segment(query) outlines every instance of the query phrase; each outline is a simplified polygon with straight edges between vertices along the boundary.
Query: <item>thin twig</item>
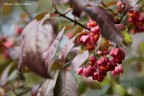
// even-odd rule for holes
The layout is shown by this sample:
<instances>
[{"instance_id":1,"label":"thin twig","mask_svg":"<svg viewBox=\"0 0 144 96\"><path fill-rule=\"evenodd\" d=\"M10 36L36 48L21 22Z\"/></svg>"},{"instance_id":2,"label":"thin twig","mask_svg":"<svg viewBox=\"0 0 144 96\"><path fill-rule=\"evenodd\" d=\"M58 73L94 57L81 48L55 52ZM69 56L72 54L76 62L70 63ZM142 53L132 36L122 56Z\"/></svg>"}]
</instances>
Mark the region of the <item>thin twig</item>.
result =
<instances>
[{"instance_id":1,"label":"thin twig","mask_svg":"<svg viewBox=\"0 0 144 96\"><path fill-rule=\"evenodd\" d=\"M28 12L25 6L26 5L22 5L20 4L20 5L23 10L28 16L31 21L33 19L32 15ZM21 0L17 0L18 3L23 3Z\"/></svg>"},{"instance_id":2,"label":"thin twig","mask_svg":"<svg viewBox=\"0 0 144 96\"><path fill-rule=\"evenodd\" d=\"M68 17L64 14L61 13L57 10L55 10L55 14L59 14L59 16L63 17L72 22L74 22L74 24L78 25L90 31L90 28L87 27L80 23L75 20L72 19Z\"/></svg>"}]
</instances>

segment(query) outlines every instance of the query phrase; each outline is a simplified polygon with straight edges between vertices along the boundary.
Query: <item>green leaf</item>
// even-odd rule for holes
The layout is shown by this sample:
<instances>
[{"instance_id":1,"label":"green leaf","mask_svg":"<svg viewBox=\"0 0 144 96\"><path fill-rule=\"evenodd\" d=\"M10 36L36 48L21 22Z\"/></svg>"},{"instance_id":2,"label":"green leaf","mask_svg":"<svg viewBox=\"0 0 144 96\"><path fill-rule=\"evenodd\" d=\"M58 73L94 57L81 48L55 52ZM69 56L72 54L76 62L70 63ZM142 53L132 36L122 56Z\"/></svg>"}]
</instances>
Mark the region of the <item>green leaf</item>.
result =
<instances>
[{"instance_id":1,"label":"green leaf","mask_svg":"<svg viewBox=\"0 0 144 96\"><path fill-rule=\"evenodd\" d=\"M130 46L131 45L133 41L132 37L128 32L128 28L126 26L126 29L122 31L121 31L123 38L123 44L126 46Z\"/></svg>"},{"instance_id":2,"label":"green leaf","mask_svg":"<svg viewBox=\"0 0 144 96\"><path fill-rule=\"evenodd\" d=\"M121 33L123 37L123 40L122 41L125 46L130 46L131 45L133 41L132 37L128 32L128 28L122 24L115 24L115 25L117 28Z\"/></svg>"}]
</instances>

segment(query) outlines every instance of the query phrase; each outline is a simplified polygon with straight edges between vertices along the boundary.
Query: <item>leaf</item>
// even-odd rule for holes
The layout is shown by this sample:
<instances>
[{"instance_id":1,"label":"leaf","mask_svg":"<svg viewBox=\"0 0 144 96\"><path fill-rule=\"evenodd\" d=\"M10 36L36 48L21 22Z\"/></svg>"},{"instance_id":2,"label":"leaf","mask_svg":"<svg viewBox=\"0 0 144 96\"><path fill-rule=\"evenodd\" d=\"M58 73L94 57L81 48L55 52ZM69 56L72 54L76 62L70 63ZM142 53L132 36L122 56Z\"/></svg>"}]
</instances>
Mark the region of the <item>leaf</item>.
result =
<instances>
[{"instance_id":1,"label":"leaf","mask_svg":"<svg viewBox=\"0 0 144 96\"><path fill-rule=\"evenodd\" d=\"M58 77L57 83L55 87L54 92L55 94L53 95L58 96L78 96L78 86L76 80L72 74L72 73L66 70L64 71L63 71L59 78Z\"/></svg>"},{"instance_id":2,"label":"leaf","mask_svg":"<svg viewBox=\"0 0 144 96\"><path fill-rule=\"evenodd\" d=\"M84 9L92 19L96 21L100 27L102 36L108 40L110 40L114 42L118 45L121 46L122 36L117 28L115 27L114 22L114 18L103 8L99 6L88 6L90 7L85 7Z\"/></svg>"},{"instance_id":3,"label":"leaf","mask_svg":"<svg viewBox=\"0 0 144 96\"><path fill-rule=\"evenodd\" d=\"M48 79L44 82L39 90L39 91L41 95L42 96L54 96L54 94L53 90L55 86L57 80L58 74L58 69L53 78L54 79Z\"/></svg>"},{"instance_id":4,"label":"leaf","mask_svg":"<svg viewBox=\"0 0 144 96\"><path fill-rule=\"evenodd\" d=\"M37 96L38 91L41 86L41 82L40 84L38 84L32 87L31 94L31 96Z\"/></svg>"},{"instance_id":5,"label":"leaf","mask_svg":"<svg viewBox=\"0 0 144 96\"><path fill-rule=\"evenodd\" d=\"M50 16L51 15L47 14L43 17L44 18L38 21L35 19L28 24L25 28L22 34L22 40L20 56L19 61L19 69L21 68L23 64L24 64L33 71L40 75L40 76L45 77L49 77L49 73L48 75L46 68L45 67L45 63L42 58L41 55L50 45L52 41L54 35L53 32L53 28L51 23L49 22L46 23L48 24L44 24L45 20L49 21L50 17Z\"/></svg>"},{"instance_id":6,"label":"leaf","mask_svg":"<svg viewBox=\"0 0 144 96\"><path fill-rule=\"evenodd\" d=\"M10 70L12 66L12 64L9 64L1 75L0 80L0 86L2 86L6 84L7 82L8 77Z\"/></svg>"},{"instance_id":7,"label":"leaf","mask_svg":"<svg viewBox=\"0 0 144 96\"><path fill-rule=\"evenodd\" d=\"M35 17L36 20L39 21L43 19L46 14L48 14L48 12L44 12L40 14L39 14L36 16Z\"/></svg>"},{"instance_id":8,"label":"leaf","mask_svg":"<svg viewBox=\"0 0 144 96\"><path fill-rule=\"evenodd\" d=\"M74 69L76 70L88 59L89 55L89 53L87 49L86 51L85 51L81 54L79 54L73 59L71 64Z\"/></svg>"},{"instance_id":9,"label":"leaf","mask_svg":"<svg viewBox=\"0 0 144 96\"><path fill-rule=\"evenodd\" d=\"M77 36L77 35L71 39L66 43L64 47L60 53L59 57L62 61L64 65L65 61L66 57L74 45L74 42Z\"/></svg>"},{"instance_id":10,"label":"leaf","mask_svg":"<svg viewBox=\"0 0 144 96\"><path fill-rule=\"evenodd\" d=\"M144 52L144 41L142 42L138 45L138 52L141 56Z\"/></svg>"},{"instance_id":11,"label":"leaf","mask_svg":"<svg viewBox=\"0 0 144 96\"><path fill-rule=\"evenodd\" d=\"M128 28L121 24L115 24L115 25L121 33L123 37L123 41L122 41L125 46L130 46L131 45L133 41L132 37L128 32Z\"/></svg>"},{"instance_id":12,"label":"leaf","mask_svg":"<svg viewBox=\"0 0 144 96\"><path fill-rule=\"evenodd\" d=\"M125 11L125 12L129 10L135 6L139 0L121 0L122 4L124 5Z\"/></svg>"},{"instance_id":13,"label":"leaf","mask_svg":"<svg viewBox=\"0 0 144 96\"><path fill-rule=\"evenodd\" d=\"M45 65L47 69L50 64L51 64L52 60L54 57L56 53L58 47L63 34L65 29L65 26L59 33L55 40L54 41L48 49L49 50L47 50L43 53L42 58L45 59L46 64Z\"/></svg>"}]
</instances>

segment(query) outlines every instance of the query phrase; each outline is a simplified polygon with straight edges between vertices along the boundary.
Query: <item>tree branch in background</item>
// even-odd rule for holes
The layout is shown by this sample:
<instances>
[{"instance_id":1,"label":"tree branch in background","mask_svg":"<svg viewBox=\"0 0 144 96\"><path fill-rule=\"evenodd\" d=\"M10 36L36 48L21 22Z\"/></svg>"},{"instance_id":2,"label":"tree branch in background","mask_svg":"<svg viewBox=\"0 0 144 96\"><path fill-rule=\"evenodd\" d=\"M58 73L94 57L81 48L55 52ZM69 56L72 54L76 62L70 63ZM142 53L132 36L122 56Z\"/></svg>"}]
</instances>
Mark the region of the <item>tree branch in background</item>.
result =
<instances>
[{"instance_id":1,"label":"tree branch in background","mask_svg":"<svg viewBox=\"0 0 144 96\"><path fill-rule=\"evenodd\" d=\"M59 15L59 16L63 17L68 20L72 22L76 25L78 25L90 31L90 28L87 27L80 23L75 20L72 19L68 17L64 14L61 13L56 9L54 13Z\"/></svg>"},{"instance_id":2,"label":"tree branch in background","mask_svg":"<svg viewBox=\"0 0 144 96\"><path fill-rule=\"evenodd\" d=\"M32 15L28 12L25 6L26 5L22 5L20 4L20 5L23 10L28 16L31 21L33 19ZM19 3L23 3L22 0L17 0L18 4Z\"/></svg>"}]
</instances>

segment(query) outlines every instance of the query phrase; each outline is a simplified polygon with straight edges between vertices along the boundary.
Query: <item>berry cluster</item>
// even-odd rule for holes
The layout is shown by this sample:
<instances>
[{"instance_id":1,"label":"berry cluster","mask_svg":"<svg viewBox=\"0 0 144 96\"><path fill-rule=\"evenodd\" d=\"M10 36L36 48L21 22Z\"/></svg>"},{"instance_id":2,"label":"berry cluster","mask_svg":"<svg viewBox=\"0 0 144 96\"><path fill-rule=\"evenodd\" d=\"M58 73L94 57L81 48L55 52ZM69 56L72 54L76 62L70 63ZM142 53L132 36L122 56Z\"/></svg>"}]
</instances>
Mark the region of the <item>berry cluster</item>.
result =
<instances>
[{"instance_id":1,"label":"berry cluster","mask_svg":"<svg viewBox=\"0 0 144 96\"><path fill-rule=\"evenodd\" d=\"M144 15L143 14L139 12L134 10L130 10L127 15L128 15L128 22L131 26L131 32L134 33L139 32L143 32L144 30L144 22L143 24L144 20Z\"/></svg>"},{"instance_id":2,"label":"berry cluster","mask_svg":"<svg viewBox=\"0 0 144 96\"><path fill-rule=\"evenodd\" d=\"M118 48L114 48L116 49L111 50L109 54L111 55L112 59L109 59L106 55L101 57L102 58L96 59L96 57L94 56L90 57L88 65L85 68L81 67L77 70L77 74L80 75L87 77L92 77L93 80L98 80L96 81L102 82L107 74L108 71L112 71L112 75L114 76L115 75L120 75L118 74L123 73L123 68L117 64L121 64L123 59L125 58L125 55L122 49Z\"/></svg>"},{"instance_id":3,"label":"berry cluster","mask_svg":"<svg viewBox=\"0 0 144 96\"><path fill-rule=\"evenodd\" d=\"M95 46L99 38L100 34L100 32L99 27L95 21L91 20L87 23L87 27L91 29L91 31L87 32L87 33L80 36L79 41L79 42L85 46L87 50L94 50L95 48Z\"/></svg>"}]
</instances>

